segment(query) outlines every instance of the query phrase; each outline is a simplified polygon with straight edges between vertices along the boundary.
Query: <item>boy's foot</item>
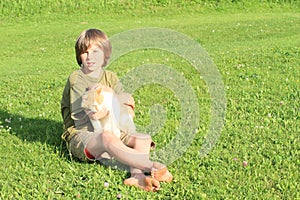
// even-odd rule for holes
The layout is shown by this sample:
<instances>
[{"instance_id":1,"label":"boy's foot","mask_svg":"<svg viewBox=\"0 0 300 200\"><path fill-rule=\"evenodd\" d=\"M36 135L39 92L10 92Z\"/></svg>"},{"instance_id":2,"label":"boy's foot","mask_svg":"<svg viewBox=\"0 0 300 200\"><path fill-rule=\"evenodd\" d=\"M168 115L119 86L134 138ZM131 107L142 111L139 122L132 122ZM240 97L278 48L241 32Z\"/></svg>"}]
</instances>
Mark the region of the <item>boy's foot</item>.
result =
<instances>
[{"instance_id":1,"label":"boy's foot","mask_svg":"<svg viewBox=\"0 0 300 200\"><path fill-rule=\"evenodd\" d=\"M137 174L129 178L124 180L124 184L126 185L139 187L140 188L146 191L151 191L155 192L159 190L160 189L160 185L159 181L154 178L150 177L151 176L146 176L143 174Z\"/></svg>"},{"instance_id":2,"label":"boy's foot","mask_svg":"<svg viewBox=\"0 0 300 200\"><path fill-rule=\"evenodd\" d=\"M157 180L161 182L170 182L174 179L173 178L172 174L168 171L167 167L162 164L155 162L153 165L154 169L151 172L151 176Z\"/></svg>"}]
</instances>

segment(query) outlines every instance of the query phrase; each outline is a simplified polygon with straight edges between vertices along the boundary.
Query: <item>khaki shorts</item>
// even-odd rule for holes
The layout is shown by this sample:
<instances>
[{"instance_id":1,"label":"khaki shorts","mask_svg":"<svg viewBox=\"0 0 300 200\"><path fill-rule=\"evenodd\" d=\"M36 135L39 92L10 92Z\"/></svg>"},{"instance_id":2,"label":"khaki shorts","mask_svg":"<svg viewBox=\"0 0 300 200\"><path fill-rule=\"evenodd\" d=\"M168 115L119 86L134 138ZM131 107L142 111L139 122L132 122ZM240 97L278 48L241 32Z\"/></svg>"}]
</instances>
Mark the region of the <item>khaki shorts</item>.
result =
<instances>
[{"instance_id":1,"label":"khaki shorts","mask_svg":"<svg viewBox=\"0 0 300 200\"><path fill-rule=\"evenodd\" d=\"M78 131L78 133L76 133L68 143L68 148L70 152L72 155L73 156L81 160L82 161L95 160L93 156L86 150L86 147L90 140L92 138L98 134L102 134L100 133L93 132L87 131ZM121 136L120 138L122 142L126 145L128 144L130 137L130 135L126 133L122 132L121 131Z\"/></svg>"}]
</instances>

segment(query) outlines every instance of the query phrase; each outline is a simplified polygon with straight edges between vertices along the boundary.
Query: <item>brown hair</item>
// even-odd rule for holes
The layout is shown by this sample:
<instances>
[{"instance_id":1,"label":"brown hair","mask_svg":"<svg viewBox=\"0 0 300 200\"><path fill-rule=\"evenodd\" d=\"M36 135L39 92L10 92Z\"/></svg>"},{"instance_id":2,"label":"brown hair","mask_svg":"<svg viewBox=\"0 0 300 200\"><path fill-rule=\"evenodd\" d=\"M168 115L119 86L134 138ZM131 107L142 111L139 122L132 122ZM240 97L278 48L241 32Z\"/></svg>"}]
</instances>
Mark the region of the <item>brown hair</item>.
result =
<instances>
[{"instance_id":1,"label":"brown hair","mask_svg":"<svg viewBox=\"0 0 300 200\"><path fill-rule=\"evenodd\" d=\"M89 47L89 46L93 44L97 45L103 50L105 59L104 58L104 63L102 67L106 66L110 57L112 50L112 48L109 40L105 33L98 29L90 29L83 31L79 36L75 44L76 58L77 62L80 67L82 63L82 61L80 55L85 52Z\"/></svg>"}]
</instances>

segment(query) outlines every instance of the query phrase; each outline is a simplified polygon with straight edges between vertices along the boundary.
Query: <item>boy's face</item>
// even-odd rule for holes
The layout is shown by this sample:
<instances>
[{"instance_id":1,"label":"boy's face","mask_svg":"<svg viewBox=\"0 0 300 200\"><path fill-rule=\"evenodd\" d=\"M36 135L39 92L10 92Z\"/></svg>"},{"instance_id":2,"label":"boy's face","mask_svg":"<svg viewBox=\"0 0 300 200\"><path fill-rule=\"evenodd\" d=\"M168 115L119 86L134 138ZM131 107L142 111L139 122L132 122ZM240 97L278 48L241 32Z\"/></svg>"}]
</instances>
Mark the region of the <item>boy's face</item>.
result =
<instances>
[{"instance_id":1,"label":"boy's face","mask_svg":"<svg viewBox=\"0 0 300 200\"><path fill-rule=\"evenodd\" d=\"M103 50L98 46L94 44L93 44L89 46L87 50L80 55L82 61L84 74L85 73L88 74L95 71L103 67L105 57L104 54Z\"/></svg>"}]
</instances>

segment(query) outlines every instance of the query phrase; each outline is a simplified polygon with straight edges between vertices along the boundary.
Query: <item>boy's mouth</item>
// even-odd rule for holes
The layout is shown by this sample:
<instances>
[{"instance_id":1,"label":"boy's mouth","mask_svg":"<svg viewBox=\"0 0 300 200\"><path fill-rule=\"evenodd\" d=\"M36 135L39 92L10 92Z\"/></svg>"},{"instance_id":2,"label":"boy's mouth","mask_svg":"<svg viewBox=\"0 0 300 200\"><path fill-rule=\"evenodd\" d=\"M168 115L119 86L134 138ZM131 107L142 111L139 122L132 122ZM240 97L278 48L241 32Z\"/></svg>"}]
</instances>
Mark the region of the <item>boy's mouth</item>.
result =
<instances>
[{"instance_id":1,"label":"boy's mouth","mask_svg":"<svg viewBox=\"0 0 300 200\"><path fill-rule=\"evenodd\" d=\"M95 64L94 62L87 62L87 66L91 66Z\"/></svg>"}]
</instances>

